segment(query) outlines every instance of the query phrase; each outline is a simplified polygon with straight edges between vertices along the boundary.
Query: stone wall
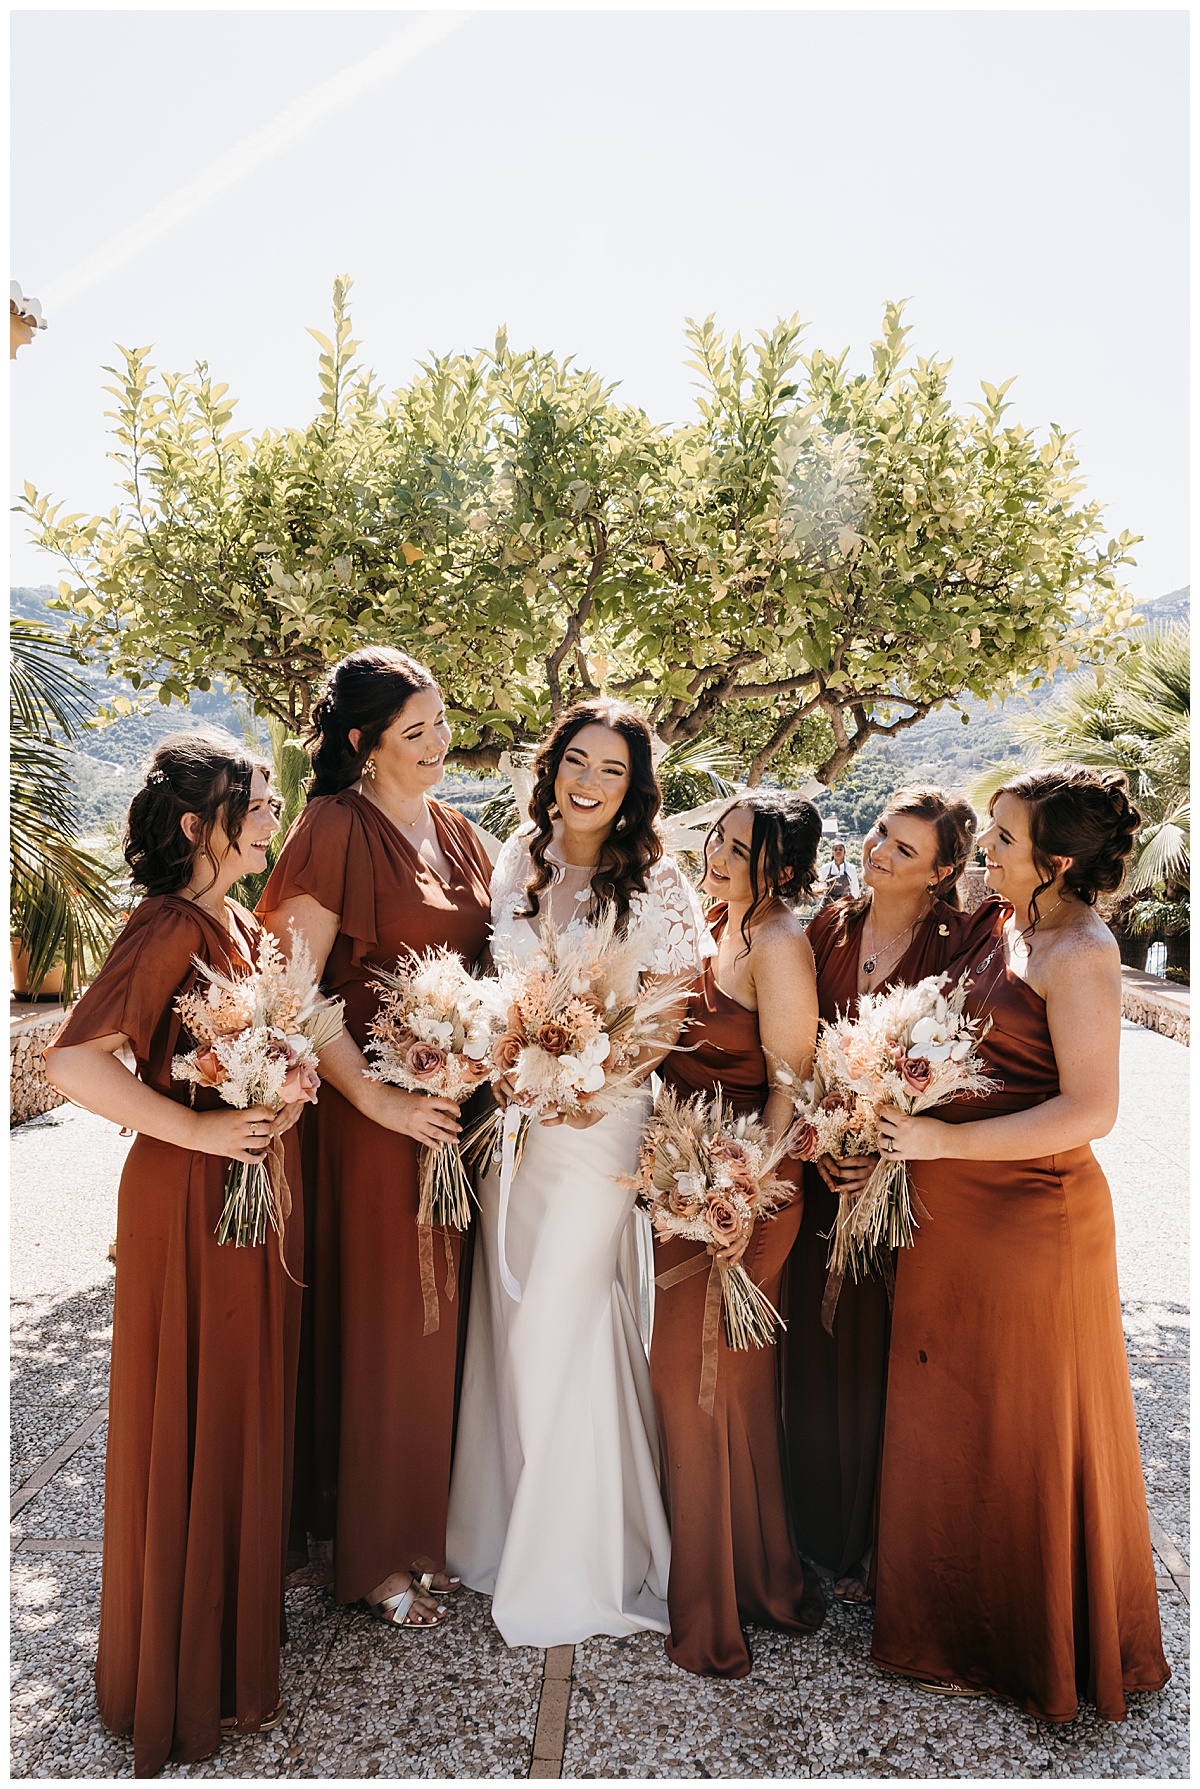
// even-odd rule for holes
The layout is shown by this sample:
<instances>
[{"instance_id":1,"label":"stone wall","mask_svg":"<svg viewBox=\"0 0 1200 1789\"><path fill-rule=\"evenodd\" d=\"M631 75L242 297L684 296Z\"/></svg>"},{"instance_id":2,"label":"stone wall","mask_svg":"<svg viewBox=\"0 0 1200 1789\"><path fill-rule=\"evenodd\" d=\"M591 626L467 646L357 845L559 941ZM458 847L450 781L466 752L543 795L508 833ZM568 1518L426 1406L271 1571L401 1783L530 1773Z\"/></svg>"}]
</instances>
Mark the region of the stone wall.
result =
<instances>
[{"instance_id":1,"label":"stone wall","mask_svg":"<svg viewBox=\"0 0 1200 1789\"><path fill-rule=\"evenodd\" d=\"M45 1079L41 1051L52 1042L65 1021L65 1009L58 1005L50 1008L31 1006L22 1011L14 1009L10 1018L10 1126L19 1124L65 1102Z\"/></svg>"}]
</instances>

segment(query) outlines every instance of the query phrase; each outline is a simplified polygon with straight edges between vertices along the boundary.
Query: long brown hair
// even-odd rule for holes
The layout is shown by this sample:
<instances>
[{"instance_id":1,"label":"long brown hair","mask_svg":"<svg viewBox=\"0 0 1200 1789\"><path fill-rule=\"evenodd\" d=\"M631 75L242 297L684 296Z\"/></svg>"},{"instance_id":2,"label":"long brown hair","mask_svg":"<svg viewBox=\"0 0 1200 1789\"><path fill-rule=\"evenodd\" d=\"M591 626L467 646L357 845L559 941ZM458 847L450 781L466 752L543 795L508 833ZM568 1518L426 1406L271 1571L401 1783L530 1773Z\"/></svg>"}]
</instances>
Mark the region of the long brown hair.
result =
<instances>
[{"instance_id":1,"label":"long brown hair","mask_svg":"<svg viewBox=\"0 0 1200 1789\"><path fill-rule=\"evenodd\" d=\"M528 905L522 917L533 918L540 912L540 897L553 881L553 869L545 855L552 838L555 803L554 787L562 757L575 736L588 725L601 725L619 734L626 741L630 762L630 782L615 822L603 844L591 884L596 900L614 902L619 922L627 918L633 892L645 892L647 871L663 856L663 846L654 823L663 801L653 766L650 727L641 712L629 704L604 698L579 702L563 714L538 749L535 760L535 780L528 811L536 830L528 845L534 873L526 891Z\"/></svg>"},{"instance_id":2,"label":"long brown hair","mask_svg":"<svg viewBox=\"0 0 1200 1789\"><path fill-rule=\"evenodd\" d=\"M962 906L957 886L974 846L977 824L975 811L966 800L938 786L915 786L901 787L888 798L880 817L890 813L903 814L925 821L933 826L936 840L935 865L945 866L945 872L931 891L933 897L956 909ZM871 903L871 890L865 887L859 897L837 903L839 910L837 925L839 946L846 943L850 927L863 918Z\"/></svg>"}]
</instances>

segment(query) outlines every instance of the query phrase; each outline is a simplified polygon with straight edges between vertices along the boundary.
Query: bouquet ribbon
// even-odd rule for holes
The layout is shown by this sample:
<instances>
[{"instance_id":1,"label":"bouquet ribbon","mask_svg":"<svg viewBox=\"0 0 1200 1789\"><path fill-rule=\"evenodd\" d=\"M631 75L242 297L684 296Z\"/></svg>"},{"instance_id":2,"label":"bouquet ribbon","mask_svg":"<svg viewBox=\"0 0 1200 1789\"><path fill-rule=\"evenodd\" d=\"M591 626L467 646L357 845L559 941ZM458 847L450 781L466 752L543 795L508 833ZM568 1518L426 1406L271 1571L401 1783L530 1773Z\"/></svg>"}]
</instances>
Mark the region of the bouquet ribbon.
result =
<instances>
[{"instance_id":1,"label":"bouquet ribbon","mask_svg":"<svg viewBox=\"0 0 1200 1789\"><path fill-rule=\"evenodd\" d=\"M701 1346L701 1370L698 1405L707 1415L713 1415L718 1367L718 1339L721 1317L722 1293L721 1265L715 1255L710 1256L706 1249L689 1258L655 1278L656 1288L667 1290L699 1274L709 1263L709 1276L705 1297Z\"/></svg>"},{"instance_id":2,"label":"bouquet ribbon","mask_svg":"<svg viewBox=\"0 0 1200 1789\"><path fill-rule=\"evenodd\" d=\"M282 1136L272 1135L267 1154L267 1169L273 1207L274 1228L276 1232L280 1262L284 1272L297 1286L304 1283L295 1280L288 1268L285 1256L285 1226L292 1209L292 1196L285 1169L285 1155Z\"/></svg>"},{"instance_id":3,"label":"bouquet ribbon","mask_svg":"<svg viewBox=\"0 0 1200 1789\"><path fill-rule=\"evenodd\" d=\"M511 1190L515 1171L517 1142L522 1121L522 1112L511 1102L505 1109L502 1136L500 1189L497 1234L498 1263L501 1282L505 1291L514 1302L521 1303L523 1290L509 1268L506 1257L506 1229Z\"/></svg>"},{"instance_id":4,"label":"bouquet ribbon","mask_svg":"<svg viewBox=\"0 0 1200 1789\"><path fill-rule=\"evenodd\" d=\"M431 1224L418 1222L418 1255L424 1314L423 1337L439 1331L440 1313L434 1266L433 1245L433 1228ZM448 1229L442 1226L446 1258L446 1273L445 1288L448 1301L454 1302L457 1289L457 1268Z\"/></svg>"}]
</instances>

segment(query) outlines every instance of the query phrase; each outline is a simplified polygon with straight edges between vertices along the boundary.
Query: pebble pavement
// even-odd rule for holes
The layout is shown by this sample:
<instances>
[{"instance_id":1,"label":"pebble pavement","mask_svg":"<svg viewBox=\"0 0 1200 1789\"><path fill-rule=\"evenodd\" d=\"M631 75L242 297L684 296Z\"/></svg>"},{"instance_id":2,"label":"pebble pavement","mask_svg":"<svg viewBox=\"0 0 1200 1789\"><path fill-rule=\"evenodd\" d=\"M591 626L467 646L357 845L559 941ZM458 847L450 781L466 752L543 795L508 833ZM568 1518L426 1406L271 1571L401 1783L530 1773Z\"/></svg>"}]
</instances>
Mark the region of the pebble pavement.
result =
<instances>
[{"instance_id":1,"label":"pebble pavement","mask_svg":"<svg viewBox=\"0 0 1200 1789\"><path fill-rule=\"evenodd\" d=\"M165 1769L164 1776L333 1778L700 1777L1188 1778L1188 1613L1188 1050L1168 1038L1125 1024L1121 1120L1097 1151L1113 1186L1126 1332L1156 1551L1164 1640L1174 1679L1161 1695L1134 1697L1125 1724L1102 1723L1089 1708L1067 1726L1049 1726L996 1702L931 1699L870 1664L870 1611L832 1603L824 1627L803 1639L752 1629L754 1672L742 1681L699 1679L670 1667L657 1636L594 1639L575 1646L562 1762L531 1764L546 1655L534 1648L507 1649L489 1621L487 1599L464 1591L451 1600L452 1626L439 1634L388 1632L357 1609L337 1609L319 1588L288 1591L282 1689L289 1717L276 1733L226 1741L214 1759ZM105 1256L114 1231L116 1183L127 1143L105 1122L64 1106L12 1134L12 1487L17 1490L105 1405L112 1271ZM105 1427L102 1421L15 1514L11 1568L12 1776L102 1778L132 1775L131 1747L99 1725L92 1684L98 1620Z\"/></svg>"}]
</instances>

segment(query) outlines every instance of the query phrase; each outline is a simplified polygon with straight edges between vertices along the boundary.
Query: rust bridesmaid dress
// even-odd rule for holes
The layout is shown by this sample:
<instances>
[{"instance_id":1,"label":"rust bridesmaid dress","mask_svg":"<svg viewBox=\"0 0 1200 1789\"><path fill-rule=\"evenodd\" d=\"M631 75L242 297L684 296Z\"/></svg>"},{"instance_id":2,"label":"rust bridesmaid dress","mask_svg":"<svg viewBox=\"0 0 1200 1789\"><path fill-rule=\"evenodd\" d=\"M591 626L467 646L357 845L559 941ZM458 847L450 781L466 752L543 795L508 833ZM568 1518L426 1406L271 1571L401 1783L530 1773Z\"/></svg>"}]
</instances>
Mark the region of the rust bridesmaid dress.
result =
<instances>
[{"instance_id":1,"label":"rust bridesmaid dress","mask_svg":"<svg viewBox=\"0 0 1200 1789\"><path fill-rule=\"evenodd\" d=\"M750 1622L796 1634L818 1628L826 1612L821 1586L796 1552L784 1480L779 1392L779 1347L731 1351L718 1330L715 1401L710 1415L699 1404L708 1253L699 1242L675 1238L655 1245L656 1292L650 1365L671 1539L666 1650L673 1662L696 1673L742 1678L751 1670L751 1653L741 1624ZM680 1097L721 1088L737 1114L763 1109L768 1093L767 1067L759 1036L757 1015L720 990L711 957L688 1006L687 1051L669 1053L659 1072ZM800 1225L800 1199L756 1227L742 1264L777 1309L782 1270ZM709 915L714 937L725 923L723 906ZM785 1159L780 1172L799 1174L799 1165ZM703 1263L699 1271L686 1272L692 1260Z\"/></svg>"},{"instance_id":2,"label":"rust bridesmaid dress","mask_svg":"<svg viewBox=\"0 0 1200 1789\"><path fill-rule=\"evenodd\" d=\"M793 1520L801 1551L838 1576L855 1573L870 1548L875 1515L876 1477L883 1418L889 1322L888 1295L880 1279L843 1282L830 1337L821 1323L821 1309L827 1276L828 1238L836 1217L838 1200L811 1166L806 1170L804 1211L797 1243L789 1258L783 1293L787 1333L782 1342L785 1424ZM937 900L890 977L881 986L915 982L953 968L955 961L996 935L1004 914L998 899L991 895L971 914ZM852 920L847 935L839 929L842 902L821 908L806 928L816 963L820 1019L857 1012L857 983L861 919Z\"/></svg>"},{"instance_id":3,"label":"rust bridesmaid dress","mask_svg":"<svg viewBox=\"0 0 1200 1789\"><path fill-rule=\"evenodd\" d=\"M292 1431L301 1294L283 1270L274 1236L255 1249L218 1245L214 1234L223 1204L228 1162L139 1134L130 1148L120 1183L106 1471L101 1609L96 1681L100 1717L111 1732L133 1737L135 1775L152 1777L169 1761L189 1764L217 1750L223 1719L240 1732L254 1732L278 1705L286 1512L291 1492ZM251 967L262 931L254 917L230 901L236 935L184 896L149 896L137 906L97 978L80 999L56 1042L67 1047L117 1032L126 1035L143 1083L185 1105L190 1085L170 1079L172 1057L190 1048L172 1004L197 981L192 954L228 972ZM295 1195L284 1246L290 1271L299 1281L304 1248L299 1153L294 1129L283 1138L286 1173ZM216 1090L196 1088L196 1109L220 1108Z\"/></svg>"},{"instance_id":4,"label":"rust bridesmaid dress","mask_svg":"<svg viewBox=\"0 0 1200 1789\"><path fill-rule=\"evenodd\" d=\"M389 1575L420 1561L422 1569L443 1570L461 1292L462 1233L439 1228L418 1233L418 1145L363 1116L333 1086L324 1086L317 1109L306 1117L305 1164L310 1235L306 1266L306 1366L301 1383L300 1433L312 1441L297 1457L298 1501L292 1528L334 1542L334 1597L343 1604L366 1596ZM428 803L452 878L446 883L378 807L352 789L312 800L294 823L257 909L267 915L294 897L308 895L341 920L321 982L326 993L344 1000L347 1029L361 1049L380 998L370 985L375 973L408 952L448 945L470 964L484 951L490 918L490 863L469 822L446 803Z\"/></svg>"},{"instance_id":5,"label":"rust bridesmaid dress","mask_svg":"<svg viewBox=\"0 0 1200 1789\"><path fill-rule=\"evenodd\" d=\"M910 1177L930 1216L898 1260L881 1473L873 1659L886 1669L996 1693L1045 1721L1069 1721L1085 1697L1108 1720L1124 1719L1128 1692L1158 1690L1167 1682L1141 1464L1123 1335L1111 1193L1089 1145L1030 1161L940 1161L911 1163ZM1057 1069L1042 998L1007 969L1000 951L974 966L972 1006L994 1020L979 1050L1000 1089L984 1098L938 1110L951 1123L1026 1109L1058 1093Z\"/></svg>"}]
</instances>

